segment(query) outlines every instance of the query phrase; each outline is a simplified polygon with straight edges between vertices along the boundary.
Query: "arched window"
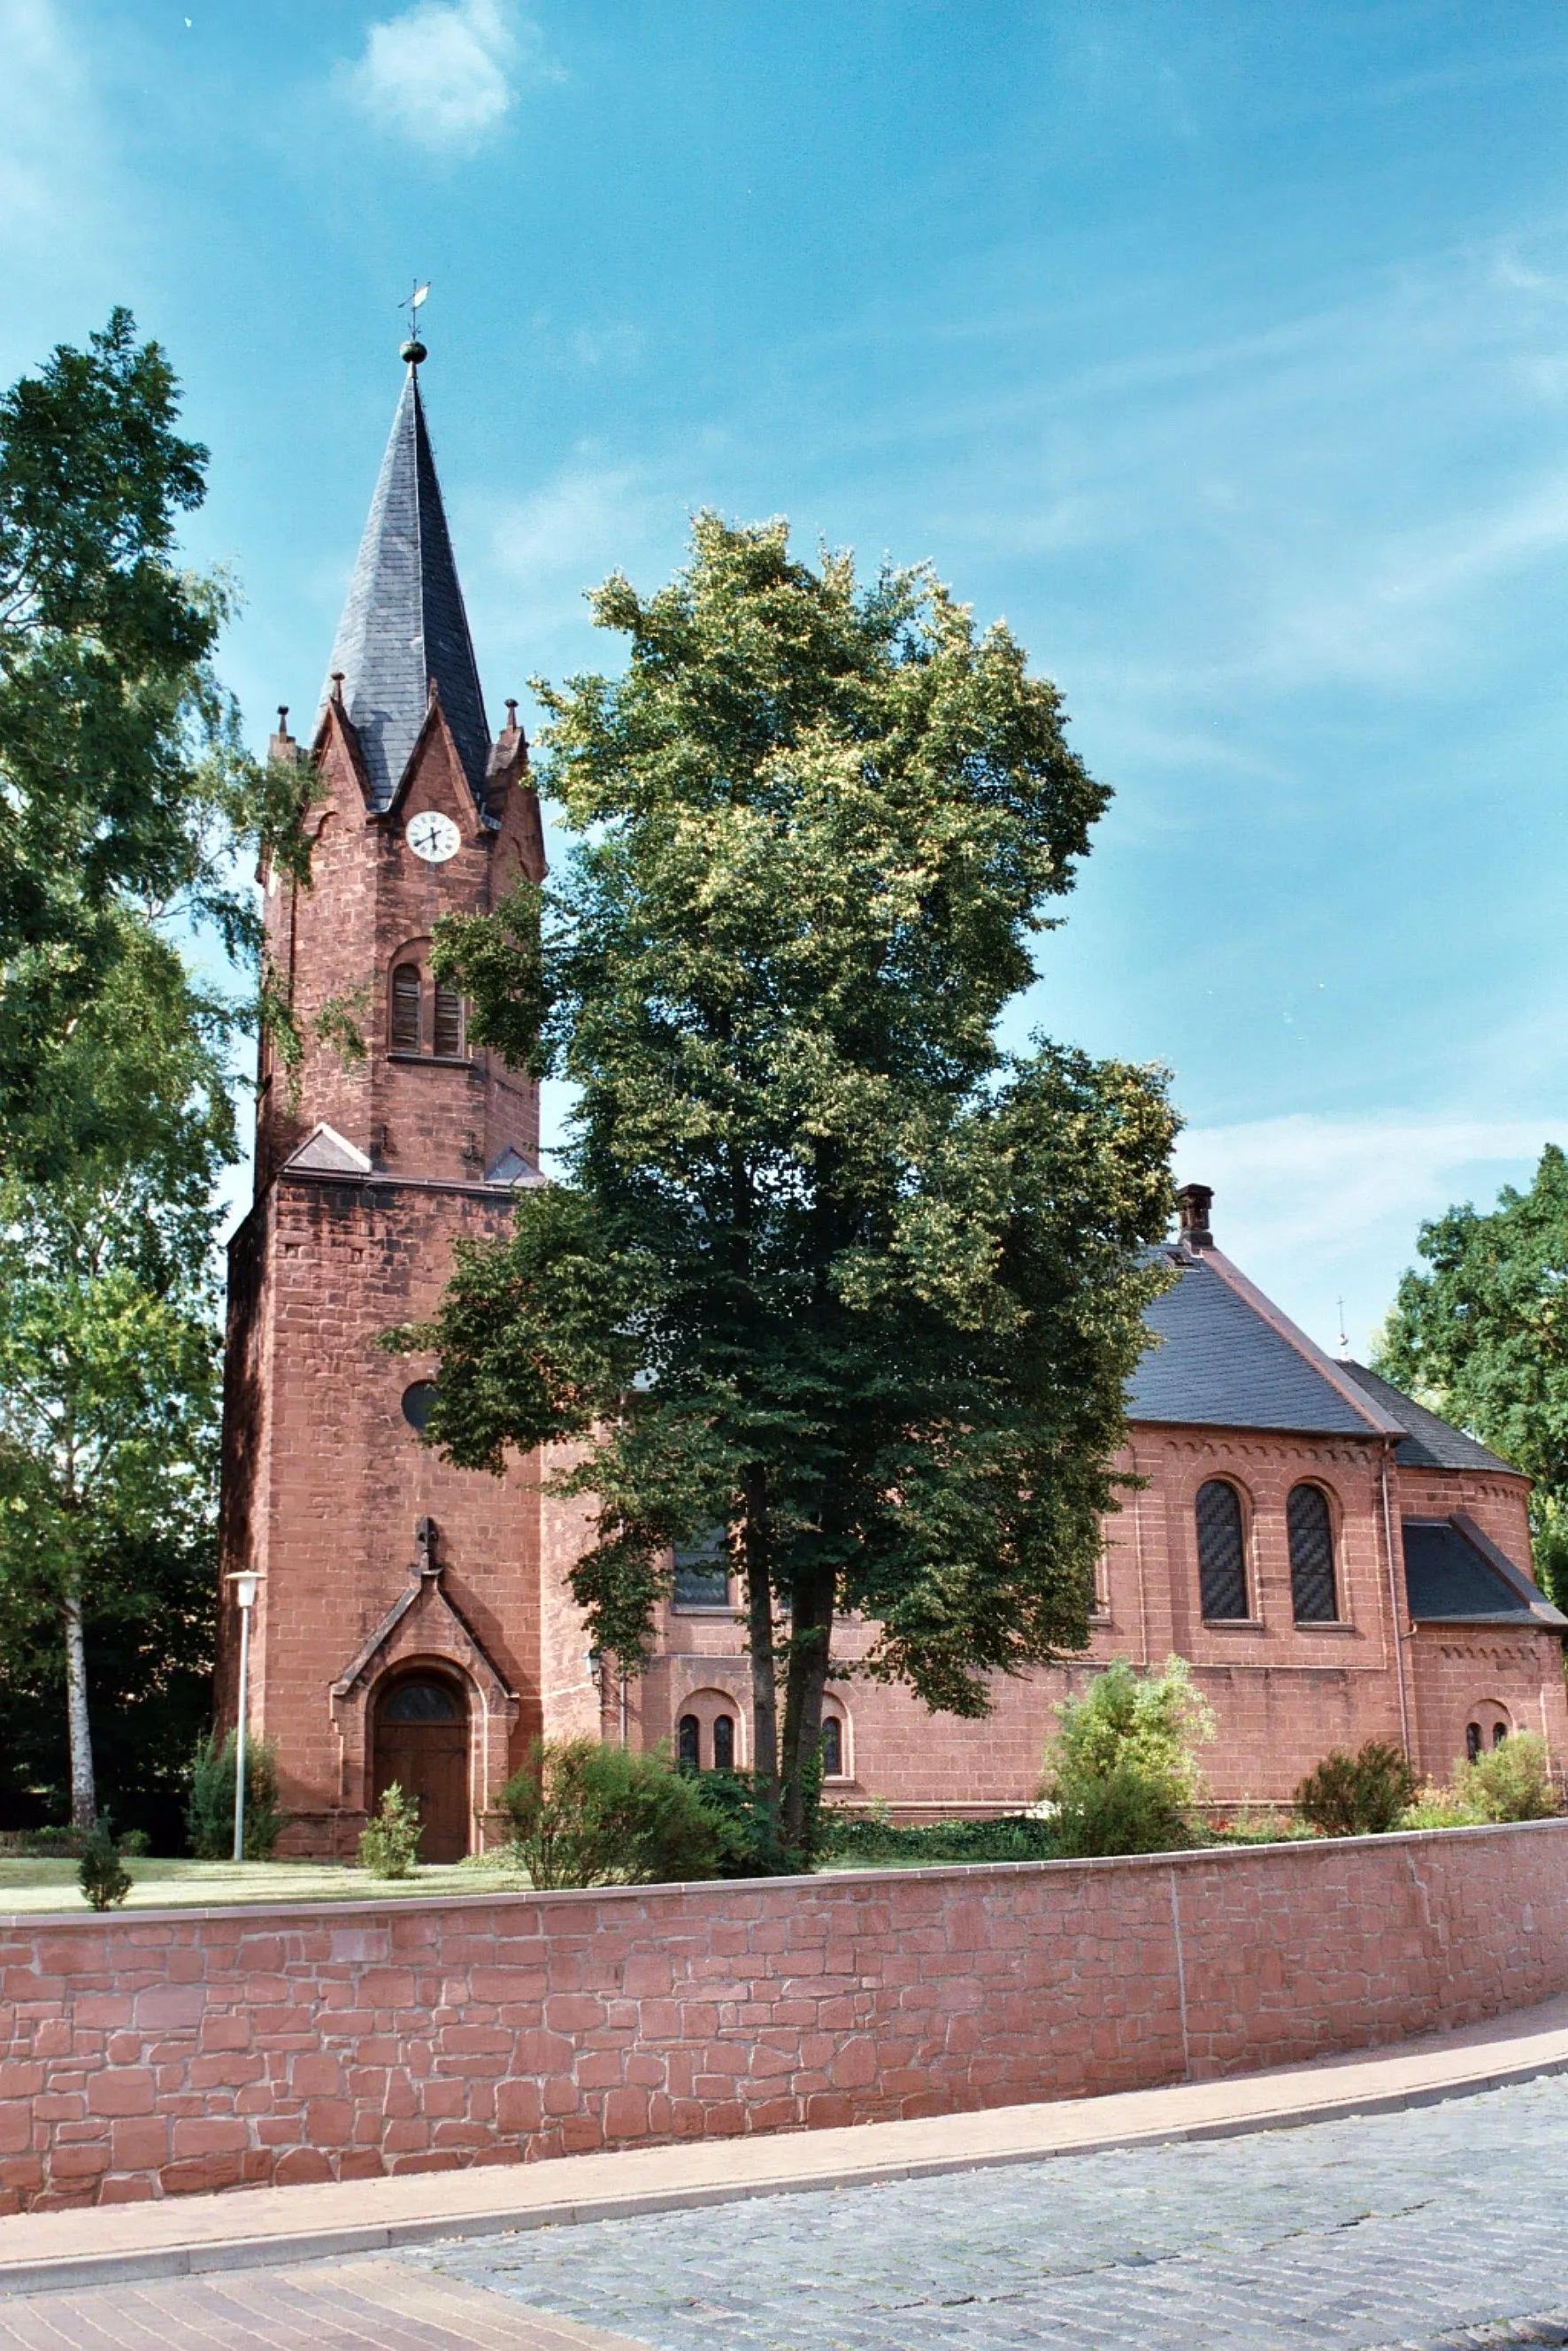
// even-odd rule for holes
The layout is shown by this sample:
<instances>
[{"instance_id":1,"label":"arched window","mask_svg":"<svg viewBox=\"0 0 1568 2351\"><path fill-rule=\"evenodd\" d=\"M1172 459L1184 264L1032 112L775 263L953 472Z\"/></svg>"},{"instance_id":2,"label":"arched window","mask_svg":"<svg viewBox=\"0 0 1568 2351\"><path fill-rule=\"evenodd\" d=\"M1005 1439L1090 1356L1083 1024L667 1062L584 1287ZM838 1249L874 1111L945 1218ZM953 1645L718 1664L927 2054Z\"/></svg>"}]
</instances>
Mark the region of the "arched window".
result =
<instances>
[{"instance_id":1,"label":"arched window","mask_svg":"<svg viewBox=\"0 0 1568 2351\"><path fill-rule=\"evenodd\" d=\"M1337 1621L1332 1515L1326 1494L1315 1485L1302 1484L1293 1488L1288 1499L1287 1518L1294 1616L1297 1624Z\"/></svg>"},{"instance_id":2,"label":"arched window","mask_svg":"<svg viewBox=\"0 0 1568 2351\"><path fill-rule=\"evenodd\" d=\"M722 1714L715 1719L713 1725L713 1763L716 1770L729 1771L735 1768L735 1721L732 1716Z\"/></svg>"},{"instance_id":3,"label":"arched window","mask_svg":"<svg viewBox=\"0 0 1568 2351\"><path fill-rule=\"evenodd\" d=\"M1492 1745L1494 1750L1500 1748L1509 1736L1507 1724L1500 1721L1494 1724L1492 1733Z\"/></svg>"},{"instance_id":4,"label":"arched window","mask_svg":"<svg viewBox=\"0 0 1568 2351\"><path fill-rule=\"evenodd\" d=\"M431 1678L406 1680L396 1687L380 1707L380 1719L384 1722L403 1724L459 1722L463 1717L457 1697L449 1685Z\"/></svg>"},{"instance_id":5,"label":"arched window","mask_svg":"<svg viewBox=\"0 0 1568 2351\"><path fill-rule=\"evenodd\" d=\"M463 1004L461 997L454 990L437 981L434 992L434 1051L436 1056L455 1059L461 1057L463 1050Z\"/></svg>"},{"instance_id":6,"label":"arched window","mask_svg":"<svg viewBox=\"0 0 1568 2351\"><path fill-rule=\"evenodd\" d=\"M1206 1621L1245 1620L1249 1615L1241 1502L1236 1489L1226 1480L1207 1480L1197 1490L1196 1511L1202 1615Z\"/></svg>"},{"instance_id":7,"label":"arched window","mask_svg":"<svg viewBox=\"0 0 1568 2351\"><path fill-rule=\"evenodd\" d=\"M695 1769L700 1766L699 1742L700 1739L699 1719L694 1714L686 1714L680 1718L677 1731L677 1747L678 1760L681 1764Z\"/></svg>"},{"instance_id":8,"label":"arched window","mask_svg":"<svg viewBox=\"0 0 1568 2351\"><path fill-rule=\"evenodd\" d=\"M418 1052L422 1046L421 973L417 964L405 962L397 966L392 976L392 1044L394 1050Z\"/></svg>"},{"instance_id":9,"label":"arched window","mask_svg":"<svg viewBox=\"0 0 1568 2351\"><path fill-rule=\"evenodd\" d=\"M1482 1751L1482 1736L1480 1725L1472 1720L1467 1725L1465 1732L1467 1758L1471 1763L1477 1761Z\"/></svg>"},{"instance_id":10,"label":"arched window","mask_svg":"<svg viewBox=\"0 0 1568 2351\"><path fill-rule=\"evenodd\" d=\"M842 1727L837 1717L824 1716L821 1728L824 1776L830 1778L842 1777L844 1772Z\"/></svg>"}]
</instances>

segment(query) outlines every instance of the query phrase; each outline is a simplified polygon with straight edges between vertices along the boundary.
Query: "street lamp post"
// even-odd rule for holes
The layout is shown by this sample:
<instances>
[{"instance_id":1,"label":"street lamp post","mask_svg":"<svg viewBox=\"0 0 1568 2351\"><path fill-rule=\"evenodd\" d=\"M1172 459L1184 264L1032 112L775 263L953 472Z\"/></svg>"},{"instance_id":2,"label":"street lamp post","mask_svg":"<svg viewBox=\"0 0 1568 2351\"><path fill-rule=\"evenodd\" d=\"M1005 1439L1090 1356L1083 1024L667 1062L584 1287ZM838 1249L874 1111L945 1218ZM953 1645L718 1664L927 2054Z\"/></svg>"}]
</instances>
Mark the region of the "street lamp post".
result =
<instances>
[{"instance_id":1,"label":"street lamp post","mask_svg":"<svg viewBox=\"0 0 1568 2351\"><path fill-rule=\"evenodd\" d=\"M261 1578L260 1573L248 1571L231 1575L227 1580L235 1587L235 1597L241 1614L241 1639L236 1732L236 1771L235 1801L234 1858L236 1863L243 1861L246 1765L246 1740L248 1708L248 1654L250 1620Z\"/></svg>"}]
</instances>

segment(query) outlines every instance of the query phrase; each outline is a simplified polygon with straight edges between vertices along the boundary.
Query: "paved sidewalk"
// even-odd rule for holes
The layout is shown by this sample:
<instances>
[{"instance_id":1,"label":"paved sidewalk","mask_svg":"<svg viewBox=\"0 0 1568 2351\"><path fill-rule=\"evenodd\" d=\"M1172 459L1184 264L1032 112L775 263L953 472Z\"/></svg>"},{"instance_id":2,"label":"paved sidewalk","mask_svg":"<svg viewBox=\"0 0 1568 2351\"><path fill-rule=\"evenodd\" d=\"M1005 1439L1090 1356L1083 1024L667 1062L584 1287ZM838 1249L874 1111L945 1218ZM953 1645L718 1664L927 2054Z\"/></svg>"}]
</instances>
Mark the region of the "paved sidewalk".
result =
<instances>
[{"instance_id":1,"label":"paved sidewalk","mask_svg":"<svg viewBox=\"0 0 1568 2351\"><path fill-rule=\"evenodd\" d=\"M272 2269L222 2277L189 2278L18 2299L0 2306L0 2351L646 2351L644 2346L569 2320L528 2311L479 2287L386 2259L345 2264L314 2263L303 2270Z\"/></svg>"},{"instance_id":2,"label":"paved sidewalk","mask_svg":"<svg viewBox=\"0 0 1568 2351\"><path fill-rule=\"evenodd\" d=\"M931 2178L1115 2149L1195 2142L1415 2106L1568 2070L1568 1995L1488 2023L1267 2074L1151 2091L828 2131L704 2142L558 2160L15 2217L0 2220L0 2296L200 2274L363 2254L448 2240L704 2207L763 2196Z\"/></svg>"}]
</instances>

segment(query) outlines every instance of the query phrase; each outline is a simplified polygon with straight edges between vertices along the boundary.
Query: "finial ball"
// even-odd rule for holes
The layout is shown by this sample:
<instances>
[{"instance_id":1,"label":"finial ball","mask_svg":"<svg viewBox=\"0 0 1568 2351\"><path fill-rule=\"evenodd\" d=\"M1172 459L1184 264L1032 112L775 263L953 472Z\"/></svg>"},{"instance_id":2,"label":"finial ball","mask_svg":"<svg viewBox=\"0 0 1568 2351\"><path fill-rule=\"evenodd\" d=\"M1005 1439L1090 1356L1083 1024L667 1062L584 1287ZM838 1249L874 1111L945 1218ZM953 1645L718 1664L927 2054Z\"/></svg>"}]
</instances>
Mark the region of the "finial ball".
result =
<instances>
[{"instance_id":1,"label":"finial ball","mask_svg":"<svg viewBox=\"0 0 1568 2351\"><path fill-rule=\"evenodd\" d=\"M422 340L413 337L401 346L400 356L405 362L417 366L428 357L427 349Z\"/></svg>"}]
</instances>

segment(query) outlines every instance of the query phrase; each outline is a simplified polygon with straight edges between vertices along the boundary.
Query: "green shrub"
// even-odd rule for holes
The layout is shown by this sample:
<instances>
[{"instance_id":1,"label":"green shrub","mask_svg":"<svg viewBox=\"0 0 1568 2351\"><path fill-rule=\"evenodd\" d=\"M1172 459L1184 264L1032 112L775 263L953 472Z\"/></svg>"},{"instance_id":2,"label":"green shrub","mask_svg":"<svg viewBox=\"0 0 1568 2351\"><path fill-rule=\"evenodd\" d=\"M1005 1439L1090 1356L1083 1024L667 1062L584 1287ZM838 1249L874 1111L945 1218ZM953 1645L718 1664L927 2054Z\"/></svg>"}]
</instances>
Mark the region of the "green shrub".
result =
<instances>
[{"instance_id":1,"label":"green shrub","mask_svg":"<svg viewBox=\"0 0 1568 2351\"><path fill-rule=\"evenodd\" d=\"M231 1729L220 1743L214 1733L198 1742L191 1768L191 1789L187 1810L187 1828L193 1855L201 1859L220 1860L232 1856L237 1748L235 1735ZM278 1808L278 1778L275 1747L272 1741L252 1738L247 1739L244 1857L247 1860L269 1859L288 1816Z\"/></svg>"},{"instance_id":2,"label":"green shrub","mask_svg":"<svg viewBox=\"0 0 1568 2351\"><path fill-rule=\"evenodd\" d=\"M1521 1732L1508 1737L1501 1745L1472 1761L1455 1764L1453 1794L1459 1805L1472 1809L1477 1821L1500 1823L1554 1817L1559 1807L1552 1781L1545 1742L1538 1733Z\"/></svg>"},{"instance_id":3,"label":"green shrub","mask_svg":"<svg viewBox=\"0 0 1568 2351\"><path fill-rule=\"evenodd\" d=\"M417 1862L422 1832L417 1799L405 1798L396 1781L384 1792L378 1811L368 1822L359 1839L358 1855L361 1866L372 1876L385 1879L402 1879L411 1876Z\"/></svg>"},{"instance_id":4,"label":"green shrub","mask_svg":"<svg viewBox=\"0 0 1568 2351\"><path fill-rule=\"evenodd\" d=\"M78 1871L78 1883L83 1895L95 1911L101 1912L124 1902L132 1887L132 1877L125 1868L105 1818L89 1834L83 1846Z\"/></svg>"},{"instance_id":5,"label":"green shrub","mask_svg":"<svg viewBox=\"0 0 1568 2351\"><path fill-rule=\"evenodd\" d=\"M716 1876L722 1844L719 1821L704 1802L699 1782L674 1768L662 1754L622 1749L580 1737L567 1741L533 1741L528 1764L504 1788L500 1802L510 1819L514 1844L535 1886L544 1889L630 1883L663 1883Z\"/></svg>"},{"instance_id":6,"label":"green shrub","mask_svg":"<svg viewBox=\"0 0 1568 2351\"><path fill-rule=\"evenodd\" d=\"M1205 1792L1193 1750L1215 1735L1212 1713L1191 1683L1186 1662L1173 1656L1158 1676L1138 1676L1121 1659L1098 1675L1082 1698L1066 1700L1058 1709L1060 1729L1047 1753L1043 1794L1055 1810L1050 1824L1054 1851L1063 1858L1173 1850L1195 1842L1194 1810Z\"/></svg>"},{"instance_id":7,"label":"green shrub","mask_svg":"<svg viewBox=\"0 0 1568 2351\"><path fill-rule=\"evenodd\" d=\"M679 1766L682 1774L694 1786L716 1832L715 1872L721 1879L789 1875L800 1865L780 1844L776 1810L758 1791L752 1772L737 1770L712 1770L696 1773L688 1766ZM814 1829L823 1817L818 1810L811 1818Z\"/></svg>"},{"instance_id":8,"label":"green shrub","mask_svg":"<svg viewBox=\"0 0 1568 2351\"><path fill-rule=\"evenodd\" d=\"M886 1863L911 1865L1026 1861L1054 1858L1056 1848L1051 1821L1030 1814L1013 1814L981 1820L955 1820L915 1826L895 1826L882 1810L851 1813L831 1810L823 1813L820 1849L824 1858L872 1866Z\"/></svg>"},{"instance_id":9,"label":"green shrub","mask_svg":"<svg viewBox=\"0 0 1568 2351\"><path fill-rule=\"evenodd\" d=\"M1428 1830L1480 1824L1482 1815L1468 1802L1459 1801L1453 1791L1427 1782L1417 1788L1414 1801L1400 1814L1398 1827L1407 1830Z\"/></svg>"},{"instance_id":10,"label":"green shrub","mask_svg":"<svg viewBox=\"0 0 1568 2351\"><path fill-rule=\"evenodd\" d=\"M1385 1742L1368 1740L1354 1756L1335 1749L1296 1787L1295 1804L1304 1819L1326 1836L1343 1836L1385 1834L1397 1827L1416 1795L1416 1777L1405 1755Z\"/></svg>"}]
</instances>

